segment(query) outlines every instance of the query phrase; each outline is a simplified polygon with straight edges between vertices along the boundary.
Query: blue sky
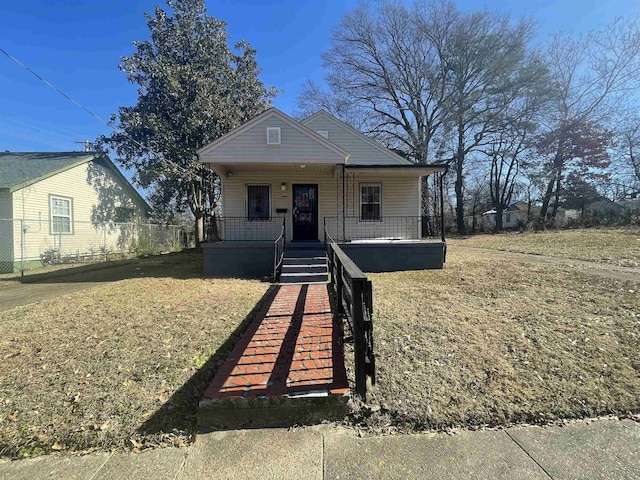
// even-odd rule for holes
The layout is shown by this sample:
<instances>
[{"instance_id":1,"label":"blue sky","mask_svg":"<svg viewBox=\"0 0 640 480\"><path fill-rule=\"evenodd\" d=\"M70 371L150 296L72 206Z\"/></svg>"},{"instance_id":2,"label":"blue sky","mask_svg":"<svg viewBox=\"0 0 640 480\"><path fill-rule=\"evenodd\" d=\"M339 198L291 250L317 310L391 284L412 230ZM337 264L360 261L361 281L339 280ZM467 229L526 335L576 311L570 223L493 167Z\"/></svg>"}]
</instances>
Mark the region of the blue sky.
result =
<instances>
[{"instance_id":1,"label":"blue sky","mask_svg":"<svg viewBox=\"0 0 640 480\"><path fill-rule=\"evenodd\" d=\"M0 46L105 120L120 106L136 103L135 89L117 68L120 57L133 52L132 41L146 39L148 32L143 12L152 12L155 4L164 2L145 0L3 0L0 9ZM232 43L245 38L257 49L264 83L284 91L274 105L287 113L293 113L302 83L309 77L320 81L323 75L320 54L329 47L331 30L345 13L357 5L358 0L287 0L283 1L209 0L208 14L227 21ZM28 72L0 54L0 151L50 151L81 150L83 145L73 143L108 132L108 128L47 87ZM508 11L514 15L533 14L541 21L540 39L556 31L578 32L596 27L616 17L640 12L639 0L540 0L518 1L490 0L477 2L466 0L457 2L463 10L486 9Z\"/></svg>"}]
</instances>

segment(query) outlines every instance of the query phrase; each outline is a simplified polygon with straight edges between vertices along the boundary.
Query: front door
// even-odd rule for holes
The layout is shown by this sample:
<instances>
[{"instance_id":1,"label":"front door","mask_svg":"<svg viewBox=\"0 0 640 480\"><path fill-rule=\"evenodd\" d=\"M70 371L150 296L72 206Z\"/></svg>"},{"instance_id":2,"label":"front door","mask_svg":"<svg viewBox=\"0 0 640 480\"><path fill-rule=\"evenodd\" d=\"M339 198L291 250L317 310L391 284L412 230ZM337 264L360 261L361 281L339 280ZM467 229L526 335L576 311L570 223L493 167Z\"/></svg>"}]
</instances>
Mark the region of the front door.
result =
<instances>
[{"instance_id":1,"label":"front door","mask_svg":"<svg viewBox=\"0 0 640 480\"><path fill-rule=\"evenodd\" d=\"M293 240L318 240L318 185L292 185L293 201Z\"/></svg>"}]
</instances>

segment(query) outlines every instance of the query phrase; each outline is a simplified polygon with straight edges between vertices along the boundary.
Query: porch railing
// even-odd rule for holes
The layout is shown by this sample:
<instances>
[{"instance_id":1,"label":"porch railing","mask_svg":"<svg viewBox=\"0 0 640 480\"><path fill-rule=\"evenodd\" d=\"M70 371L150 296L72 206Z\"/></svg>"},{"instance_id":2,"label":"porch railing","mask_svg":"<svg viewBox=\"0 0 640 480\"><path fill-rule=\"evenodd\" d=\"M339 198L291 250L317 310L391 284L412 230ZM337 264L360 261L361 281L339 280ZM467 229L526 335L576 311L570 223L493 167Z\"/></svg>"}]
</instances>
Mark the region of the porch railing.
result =
<instances>
[{"instance_id":1,"label":"porch railing","mask_svg":"<svg viewBox=\"0 0 640 480\"><path fill-rule=\"evenodd\" d=\"M286 244L286 217L283 217L281 232L279 236L274 243L274 257L273 280L274 282L278 282L279 280L284 258L284 252Z\"/></svg>"},{"instance_id":2,"label":"porch railing","mask_svg":"<svg viewBox=\"0 0 640 480\"><path fill-rule=\"evenodd\" d=\"M337 314L345 317L353 334L355 365L356 392L364 399L366 399L367 379L371 379L371 384L375 386L375 357L373 347L373 298L371 282L366 276L344 252L325 229L324 238L330 276L330 284L334 287L336 294Z\"/></svg>"},{"instance_id":3,"label":"porch railing","mask_svg":"<svg viewBox=\"0 0 640 480\"><path fill-rule=\"evenodd\" d=\"M341 217L324 217L324 228L332 237L340 241L379 240L417 240L428 239L444 241L439 217L423 216L384 216L374 220L363 219L357 216Z\"/></svg>"},{"instance_id":4,"label":"porch railing","mask_svg":"<svg viewBox=\"0 0 640 480\"><path fill-rule=\"evenodd\" d=\"M205 217L204 231L206 240L211 242L220 241L273 241L280 236L284 222L284 217L272 217L268 219L250 219L246 217L219 217Z\"/></svg>"}]
</instances>

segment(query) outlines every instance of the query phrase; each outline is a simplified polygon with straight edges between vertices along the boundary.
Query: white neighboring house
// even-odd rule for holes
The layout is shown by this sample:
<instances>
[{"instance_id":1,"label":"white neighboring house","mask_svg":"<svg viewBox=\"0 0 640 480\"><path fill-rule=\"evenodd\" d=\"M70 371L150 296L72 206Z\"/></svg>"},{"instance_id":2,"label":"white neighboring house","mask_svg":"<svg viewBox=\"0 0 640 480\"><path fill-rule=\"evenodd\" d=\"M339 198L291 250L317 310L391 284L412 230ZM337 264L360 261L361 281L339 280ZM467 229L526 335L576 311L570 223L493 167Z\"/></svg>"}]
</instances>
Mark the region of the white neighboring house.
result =
<instances>
[{"instance_id":1,"label":"white neighboring house","mask_svg":"<svg viewBox=\"0 0 640 480\"><path fill-rule=\"evenodd\" d=\"M353 244L374 241L380 243L420 241L430 227L421 215L421 178L445 170L444 165L417 165L372 140L326 112L321 111L301 121L297 121L275 108L270 108L246 123L199 150L199 159L219 175L222 181L221 216L218 233L227 246L205 244L205 257L213 254L211 249L226 248L227 256L221 259L205 261L205 265L221 267L223 261L230 265L228 270L210 273L249 275L248 270L243 268L234 269L230 256L230 242L254 242L252 246L246 244L234 264L249 263L249 254L258 248L256 242L272 242L279 236L284 224L285 241L324 241L325 232L338 242ZM444 242L440 242L440 257L443 257ZM258 275L259 265L250 275ZM252 265L258 265L259 261L253 258Z\"/></svg>"},{"instance_id":2,"label":"white neighboring house","mask_svg":"<svg viewBox=\"0 0 640 480\"><path fill-rule=\"evenodd\" d=\"M510 229L517 228L526 225L530 220L540 216L541 206L535 205L528 206L528 202L522 201L514 201L503 212L503 228ZM495 228L496 224L495 217L497 213L494 209L482 213L483 221L483 225L490 229ZM556 224L563 225L567 219L567 214L566 210L562 208L558 208L556 214ZM552 209L550 207L547 212L547 219L551 218Z\"/></svg>"},{"instance_id":3,"label":"white neighboring house","mask_svg":"<svg viewBox=\"0 0 640 480\"><path fill-rule=\"evenodd\" d=\"M0 152L0 271L13 271L22 262L40 262L42 253L48 251L63 255L85 255L109 248L121 240L121 233L116 229L106 229L101 227L130 221L135 217L145 217L151 208L107 156L89 152Z\"/></svg>"}]
</instances>

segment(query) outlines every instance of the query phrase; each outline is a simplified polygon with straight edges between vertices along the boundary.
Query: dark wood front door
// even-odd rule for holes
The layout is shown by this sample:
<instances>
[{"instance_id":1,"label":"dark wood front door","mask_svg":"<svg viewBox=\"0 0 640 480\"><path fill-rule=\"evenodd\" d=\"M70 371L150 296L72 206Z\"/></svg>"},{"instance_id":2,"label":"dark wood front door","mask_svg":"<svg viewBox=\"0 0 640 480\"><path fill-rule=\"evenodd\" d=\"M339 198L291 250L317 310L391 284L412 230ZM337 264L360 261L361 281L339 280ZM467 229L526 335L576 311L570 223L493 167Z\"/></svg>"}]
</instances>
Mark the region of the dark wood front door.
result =
<instances>
[{"instance_id":1,"label":"dark wood front door","mask_svg":"<svg viewBox=\"0 0 640 480\"><path fill-rule=\"evenodd\" d=\"M318 186L314 184L298 185L292 185L293 201L293 240L318 240Z\"/></svg>"}]
</instances>

